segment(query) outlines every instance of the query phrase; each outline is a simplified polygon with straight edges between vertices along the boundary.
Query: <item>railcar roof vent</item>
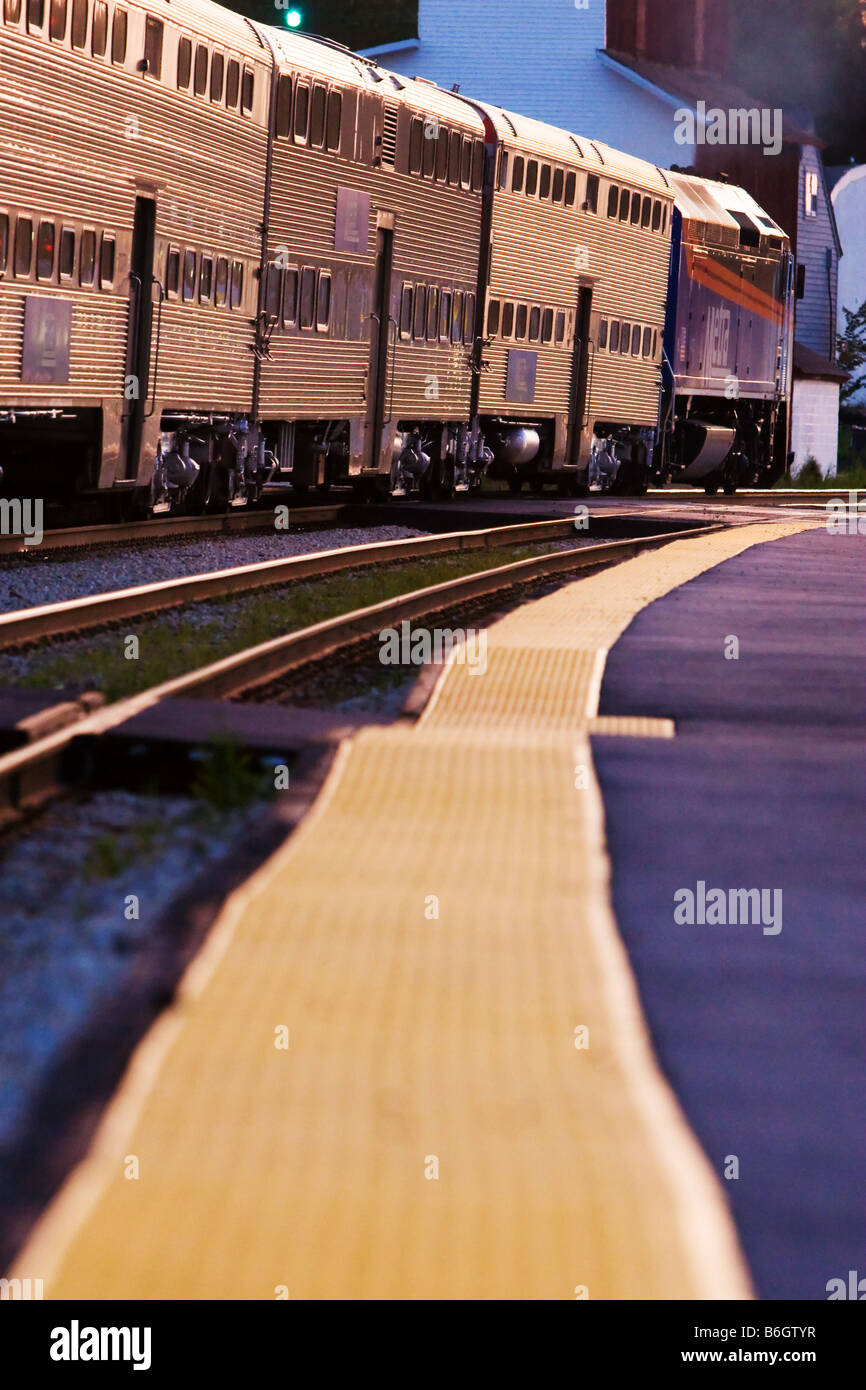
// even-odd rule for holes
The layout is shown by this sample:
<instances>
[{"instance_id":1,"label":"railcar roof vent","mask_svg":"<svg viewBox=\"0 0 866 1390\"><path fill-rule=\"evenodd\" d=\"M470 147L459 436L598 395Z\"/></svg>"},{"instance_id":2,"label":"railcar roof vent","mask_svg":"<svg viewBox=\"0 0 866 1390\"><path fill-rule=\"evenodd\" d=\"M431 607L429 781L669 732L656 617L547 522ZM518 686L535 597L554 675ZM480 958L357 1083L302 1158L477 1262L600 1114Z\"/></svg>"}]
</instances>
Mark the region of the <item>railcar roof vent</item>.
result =
<instances>
[{"instance_id":1,"label":"railcar roof vent","mask_svg":"<svg viewBox=\"0 0 866 1390\"><path fill-rule=\"evenodd\" d=\"M576 138L573 134L570 134L569 137L572 143L576 148L581 159L585 158L584 157L583 151L581 146Z\"/></svg>"},{"instance_id":2,"label":"railcar roof vent","mask_svg":"<svg viewBox=\"0 0 866 1390\"><path fill-rule=\"evenodd\" d=\"M510 130L515 137L517 137L518 133L516 128L507 113L503 108L500 108L501 113Z\"/></svg>"},{"instance_id":3,"label":"railcar roof vent","mask_svg":"<svg viewBox=\"0 0 866 1390\"><path fill-rule=\"evenodd\" d=\"M394 169L396 160L398 109L398 104L387 101L384 104L384 115L382 141L382 164L386 167Z\"/></svg>"},{"instance_id":4,"label":"railcar roof vent","mask_svg":"<svg viewBox=\"0 0 866 1390\"><path fill-rule=\"evenodd\" d=\"M590 143L592 148L597 155L600 162L604 167L605 161L602 153L599 147L596 143L591 141Z\"/></svg>"}]
</instances>

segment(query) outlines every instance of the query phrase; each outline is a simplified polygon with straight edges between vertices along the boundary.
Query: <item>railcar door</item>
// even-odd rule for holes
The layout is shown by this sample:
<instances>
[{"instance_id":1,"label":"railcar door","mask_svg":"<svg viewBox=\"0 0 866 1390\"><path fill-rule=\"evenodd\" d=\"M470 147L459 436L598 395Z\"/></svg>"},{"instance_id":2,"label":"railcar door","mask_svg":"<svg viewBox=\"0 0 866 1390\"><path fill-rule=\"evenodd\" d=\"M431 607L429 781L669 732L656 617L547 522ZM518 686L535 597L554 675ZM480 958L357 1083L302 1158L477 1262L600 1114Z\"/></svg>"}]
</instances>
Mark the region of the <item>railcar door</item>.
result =
<instances>
[{"instance_id":1,"label":"railcar door","mask_svg":"<svg viewBox=\"0 0 866 1390\"><path fill-rule=\"evenodd\" d=\"M390 307L393 257L393 228L379 226L377 233L376 276L370 338L370 363L367 396L367 434L366 467L378 468L383 450L383 431L390 418L389 397L394 384L389 382L389 349L391 341L391 326Z\"/></svg>"},{"instance_id":2,"label":"railcar door","mask_svg":"<svg viewBox=\"0 0 866 1390\"><path fill-rule=\"evenodd\" d=\"M123 420L123 479L134 480L137 476L144 421L148 406L149 384L149 366L153 316L152 299L155 236L156 204L152 198L136 197L130 270L129 327L127 345L125 408Z\"/></svg>"},{"instance_id":3,"label":"railcar door","mask_svg":"<svg viewBox=\"0 0 866 1390\"><path fill-rule=\"evenodd\" d=\"M575 320L571 389L569 435L566 458L569 464L579 464L587 404L590 346L590 324L592 304L592 288L582 287L578 292Z\"/></svg>"}]
</instances>

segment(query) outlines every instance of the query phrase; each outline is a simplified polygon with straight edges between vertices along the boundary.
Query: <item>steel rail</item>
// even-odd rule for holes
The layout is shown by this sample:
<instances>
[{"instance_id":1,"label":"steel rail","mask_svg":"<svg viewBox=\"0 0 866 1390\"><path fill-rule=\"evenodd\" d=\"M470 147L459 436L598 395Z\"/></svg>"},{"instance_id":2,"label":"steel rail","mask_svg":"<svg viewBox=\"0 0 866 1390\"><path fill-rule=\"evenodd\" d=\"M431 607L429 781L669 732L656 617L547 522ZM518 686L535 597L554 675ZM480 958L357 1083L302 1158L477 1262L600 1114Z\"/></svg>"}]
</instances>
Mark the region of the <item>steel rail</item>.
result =
<instances>
[{"instance_id":1,"label":"steel rail","mask_svg":"<svg viewBox=\"0 0 866 1390\"><path fill-rule=\"evenodd\" d=\"M158 703L175 698L226 698L259 686L309 662L320 659L398 622L436 612L549 576L610 565L679 539L692 539L724 528L720 524L610 542L526 559L417 590L330 619L233 654L103 708L41 740L0 757L0 821L14 817L58 792L65 785L64 762L72 743L76 738L106 734Z\"/></svg>"}]
</instances>

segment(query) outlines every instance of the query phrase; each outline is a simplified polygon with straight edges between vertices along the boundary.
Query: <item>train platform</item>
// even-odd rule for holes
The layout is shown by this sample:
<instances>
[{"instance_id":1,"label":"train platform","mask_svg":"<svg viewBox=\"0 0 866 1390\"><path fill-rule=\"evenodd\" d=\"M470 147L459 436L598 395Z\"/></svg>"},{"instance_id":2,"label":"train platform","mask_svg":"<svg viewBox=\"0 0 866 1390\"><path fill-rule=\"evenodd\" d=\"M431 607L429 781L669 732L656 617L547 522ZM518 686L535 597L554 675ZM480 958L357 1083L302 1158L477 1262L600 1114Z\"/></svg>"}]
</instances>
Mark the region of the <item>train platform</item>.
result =
<instances>
[{"instance_id":1,"label":"train platform","mask_svg":"<svg viewBox=\"0 0 866 1390\"><path fill-rule=\"evenodd\" d=\"M790 520L735 528L669 545L530 601L489 627L486 672L452 661L418 722L368 728L344 740L319 798L298 831L227 904L169 1008L140 1045L84 1161L70 1176L20 1252L13 1274L43 1279L46 1298L122 1299L429 1298L750 1299L754 1291L749 1230L737 1232L740 1197L723 1178L718 1155L740 1154L744 1195L753 1154L740 1127L718 1122L718 1090L726 1078L731 1117L751 1059L740 1037L719 1052L718 998L730 1003L727 1027L772 1037L772 1024L738 1011L737 980L719 982L724 956L693 957L665 921L659 950L641 914L641 884L650 881L659 895L702 878L728 880L733 810L724 810L713 858L682 847L723 798L775 688L743 678L736 720L709 695L696 724L720 757L703 765L689 752L691 650L739 633L733 618L712 604L715 585L767 557L742 617L740 672L745 673L750 630L791 584L795 596L784 610L794 624L815 590L836 600L850 590L843 541ZM698 590L704 595L690 637L666 643L664 617ZM818 960L844 992L830 949L802 935L800 971ZM745 887L777 887L776 863L737 864ZM616 920L623 912L649 1002L646 1014ZM692 777L691 800L660 816L678 793L666 783L673 767ZM712 1003L694 1064L683 1055L701 1003ZM779 941L761 933L755 974L771 975ZM817 623L804 630L799 686L809 685ZM759 811L748 811L741 832L757 857L761 842ZM658 669L629 643L647 621ZM801 853L805 810L791 805L785 824L799 823L787 849ZM731 675L719 654L700 674L700 688ZM628 758L639 760L641 811L630 803ZM747 998L756 1008L776 985L757 979ZM788 728L791 739L813 738L801 710ZM791 1003L784 1034L793 1054L799 1013ZM704 726L722 723L744 735L735 746ZM701 1068L709 1067L712 1098L701 1108ZM798 579L797 564L812 564L813 591ZM816 824L808 864L815 901ZM683 1001L663 971L668 967L692 999Z\"/></svg>"}]
</instances>

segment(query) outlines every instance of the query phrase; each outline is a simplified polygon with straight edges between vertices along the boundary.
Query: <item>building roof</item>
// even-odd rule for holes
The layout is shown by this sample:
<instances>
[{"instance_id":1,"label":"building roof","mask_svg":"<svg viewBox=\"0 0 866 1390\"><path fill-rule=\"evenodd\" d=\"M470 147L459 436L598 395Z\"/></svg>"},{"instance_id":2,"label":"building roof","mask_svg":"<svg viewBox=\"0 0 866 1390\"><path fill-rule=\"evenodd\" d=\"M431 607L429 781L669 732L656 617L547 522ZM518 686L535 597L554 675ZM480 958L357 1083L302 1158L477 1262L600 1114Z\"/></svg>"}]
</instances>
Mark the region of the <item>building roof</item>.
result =
<instances>
[{"instance_id":1,"label":"building roof","mask_svg":"<svg viewBox=\"0 0 866 1390\"><path fill-rule=\"evenodd\" d=\"M611 50L603 50L603 56L629 79L636 80L642 86L656 89L657 95L675 99L693 108L702 100L708 108L716 108L724 110L760 108L766 104L718 75L697 69L689 69L656 62ZM823 150L827 143L783 113L783 139L785 143L816 146Z\"/></svg>"},{"instance_id":2,"label":"building roof","mask_svg":"<svg viewBox=\"0 0 866 1390\"><path fill-rule=\"evenodd\" d=\"M794 373L797 377L833 381L842 383L850 380L850 374L836 363L832 362L795 340L793 361Z\"/></svg>"}]
</instances>

